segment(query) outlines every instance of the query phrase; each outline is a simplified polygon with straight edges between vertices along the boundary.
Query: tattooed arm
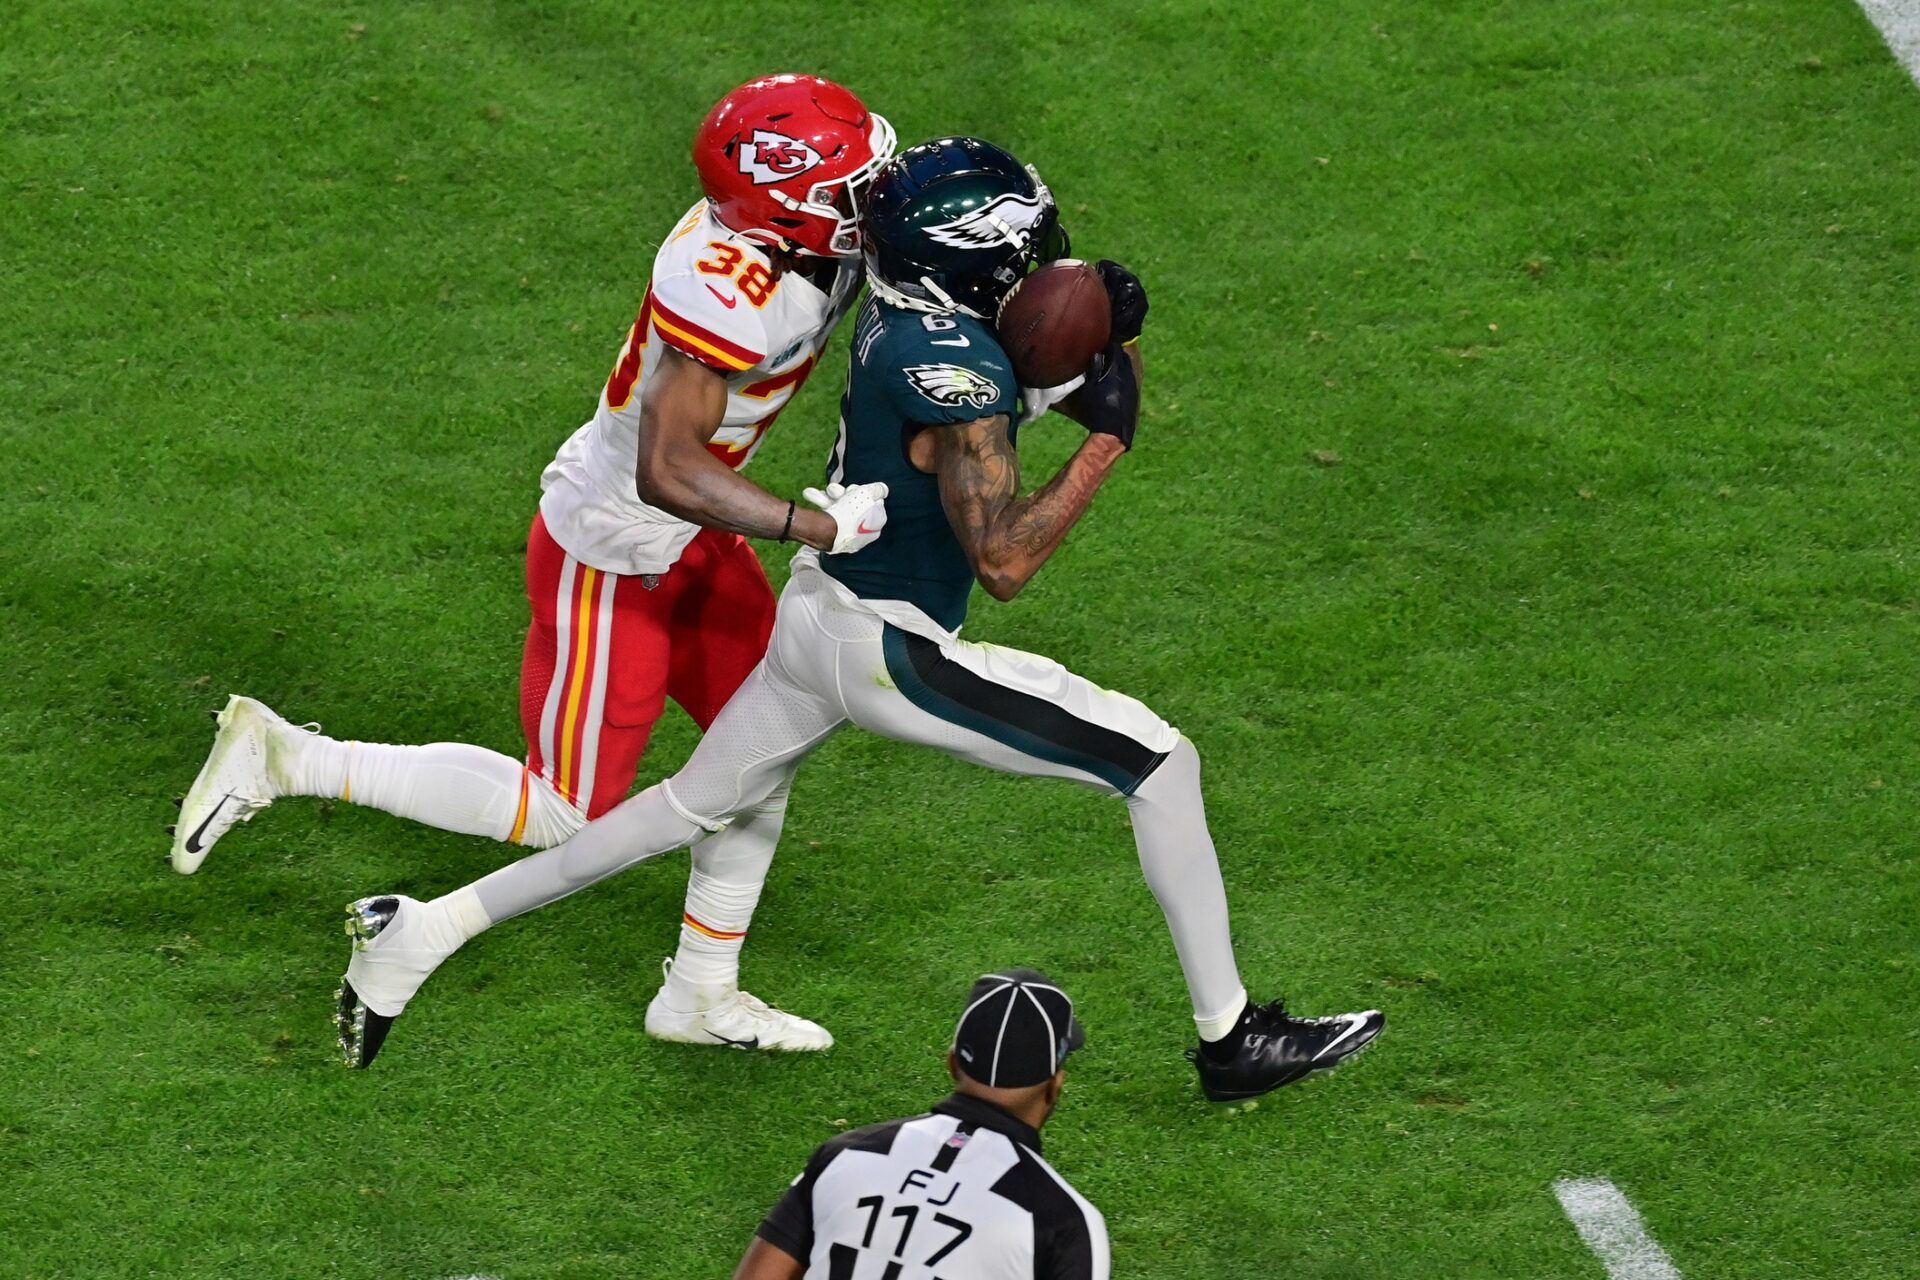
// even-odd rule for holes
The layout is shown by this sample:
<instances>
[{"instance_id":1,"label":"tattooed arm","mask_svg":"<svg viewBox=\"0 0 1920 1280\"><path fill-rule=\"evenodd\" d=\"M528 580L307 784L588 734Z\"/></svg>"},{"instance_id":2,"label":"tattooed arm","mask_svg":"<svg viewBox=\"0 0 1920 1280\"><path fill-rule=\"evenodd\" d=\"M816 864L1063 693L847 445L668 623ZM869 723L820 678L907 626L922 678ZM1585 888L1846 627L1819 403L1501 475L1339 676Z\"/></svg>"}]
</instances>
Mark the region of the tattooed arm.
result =
<instances>
[{"instance_id":1,"label":"tattooed arm","mask_svg":"<svg viewBox=\"0 0 1920 1280\"><path fill-rule=\"evenodd\" d=\"M996 600L1012 600L1055 551L1091 501L1126 446L1110 435L1091 434L1054 477L1030 495L1020 496L1017 454L1008 437L1008 417L1000 415L967 423L928 429L913 443L927 442L931 457L920 466L937 474L945 512L982 585Z\"/></svg>"}]
</instances>

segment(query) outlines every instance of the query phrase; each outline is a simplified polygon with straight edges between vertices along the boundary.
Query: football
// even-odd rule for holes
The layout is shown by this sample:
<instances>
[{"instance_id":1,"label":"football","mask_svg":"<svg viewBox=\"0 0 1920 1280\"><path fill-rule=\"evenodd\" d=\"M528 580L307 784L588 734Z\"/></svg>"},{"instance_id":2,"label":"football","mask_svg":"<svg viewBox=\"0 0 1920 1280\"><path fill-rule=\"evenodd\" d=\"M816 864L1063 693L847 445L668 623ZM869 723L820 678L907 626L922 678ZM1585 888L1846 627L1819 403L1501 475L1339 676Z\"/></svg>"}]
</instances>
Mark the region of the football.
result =
<instances>
[{"instance_id":1,"label":"football","mask_svg":"<svg viewBox=\"0 0 1920 1280\"><path fill-rule=\"evenodd\" d=\"M1000 338L1022 386L1042 388L1058 386L1081 374L1097 352L1107 345L1111 335L1111 318L1108 294L1094 266L1077 260L1062 260L1042 266L1025 276L1003 299L996 324Z\"/></svg>"}]
</instances>

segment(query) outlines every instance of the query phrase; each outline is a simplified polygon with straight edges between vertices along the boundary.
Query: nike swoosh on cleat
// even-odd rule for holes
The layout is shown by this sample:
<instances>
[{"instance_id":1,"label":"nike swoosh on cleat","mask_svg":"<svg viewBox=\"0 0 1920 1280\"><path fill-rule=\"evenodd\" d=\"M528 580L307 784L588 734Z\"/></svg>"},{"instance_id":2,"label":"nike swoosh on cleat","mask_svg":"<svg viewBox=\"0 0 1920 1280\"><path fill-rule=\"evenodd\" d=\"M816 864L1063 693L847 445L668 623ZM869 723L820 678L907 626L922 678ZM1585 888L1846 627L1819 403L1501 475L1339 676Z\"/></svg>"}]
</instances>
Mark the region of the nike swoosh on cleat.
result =
<instances>
[{"instance_id":1,"label":"nike swoosh on cleat","mask_svg":"<svg viewBox=\"0 0 1920 1280\"><path fill-rule=\"evenodd\" d=\"M1333 1053L1340 1045L1360 1031L1365 1026L1367 1019L1362 1015L1355 1015L1350 1021L1346 1030L1317 1055L1315 1062L1323 1060Z\"/></svg>"},{"instance_id":2,"label":"nike swoosh on cleat","mask_svg":"<svg viewBox=\"0 0 1920 1280\"><path fill-rule=\"evenodd\" d=\"M737 299L723 294L708 283L706 286L713 295L728 309L733 309L736 305Z\"/></svg>"},{"instance_id":3,"label":"nike swoosh on cleat","mask_svg":"<svg viewBox=\"0 0 1920 1280\"><path fill-rule=\"evenodd\" d=\"M220 812L227 801L232 798L233 793L229 792L217 803L202 822L186 840L185 849L192 854L201 851L200 838L209 825Z\"/></svg>"},{"instance_id":4,"label":"nike swoosh on cleat","mask_svg":"<svg viewBox=\"0 0 1920 1280\"><path fill-rule=\"evenodd\" d=\"M757 1035L751 1038L738 1040L727 1037L708 1029L707 1033L718 1042L737 1048L745 1050L754 1050L758 1048L760 1041Z\"/></svg>"}]
</instances>

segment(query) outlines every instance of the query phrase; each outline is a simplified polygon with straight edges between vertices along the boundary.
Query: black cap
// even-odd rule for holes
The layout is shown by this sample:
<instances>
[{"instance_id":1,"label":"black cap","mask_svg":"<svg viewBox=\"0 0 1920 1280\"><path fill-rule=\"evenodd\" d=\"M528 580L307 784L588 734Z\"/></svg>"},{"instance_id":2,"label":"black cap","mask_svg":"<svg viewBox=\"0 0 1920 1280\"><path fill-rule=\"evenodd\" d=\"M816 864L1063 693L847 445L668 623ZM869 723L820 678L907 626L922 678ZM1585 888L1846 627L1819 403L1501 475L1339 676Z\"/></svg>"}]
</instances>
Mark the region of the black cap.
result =
<instances>
[{"instance_id":1,"label":"black cap","mask_svg":"<svg viewBox=\"0 0 1920 1280\"><path fill-rule=\"evenodd\" d=\"M1054 1076L1069 1053L1084 1045L1084 1031L1073 1015L1072 1000L1043 974L1031 969L1012 969L981 976L973 986L955 1032L953 1048L967 1077L990 1087L1015 1088L1036 1085Z\"/></svg>"}]
</instances>

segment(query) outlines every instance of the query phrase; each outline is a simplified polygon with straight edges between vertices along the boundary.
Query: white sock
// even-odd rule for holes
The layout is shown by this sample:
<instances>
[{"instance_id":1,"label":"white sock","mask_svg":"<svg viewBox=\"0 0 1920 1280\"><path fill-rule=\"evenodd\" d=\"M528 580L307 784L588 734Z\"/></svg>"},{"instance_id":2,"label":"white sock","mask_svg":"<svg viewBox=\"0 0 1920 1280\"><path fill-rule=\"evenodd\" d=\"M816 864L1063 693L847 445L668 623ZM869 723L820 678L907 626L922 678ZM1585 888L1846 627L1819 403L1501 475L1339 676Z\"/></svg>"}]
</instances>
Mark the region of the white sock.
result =
<instances>
[{"instance_id":1,"label":"white sock","mask_svg":"<svg viewBox=\"0 0 1920 1280\"><path fill-rule=\"evenodd\" d=\"M784 783L766 800L740 814L728 827L696 842L691 849L692 863L678 947L669 976L670 1000L687 1008L700 1007L693 999L728 994L738 986L740 952L768 874L782 828L789 790Z\"/></svg>"},{"instance_id":2,"label":"white sock","mask_svg":"<svg viewBox=\"0 0 1920 1280\"><path fill-rule=\"evenodd\" d=\"M1205 1041L1215 1041L1227 1035L1237 1024L1248 1003L1247 995L1243 987L1223 1013L1204 1016L1196 1014L1195 1020L1200 1038Z\"/></svg>"},{"instance_id":3,"label":"white sock","mask_svg":"<svg viewBox=\"0 0 1920 1280\"><path fill-rule=\"evenodd\" d=\"M463 942L484 931L491 923L474 887L466 885L434 900L430 905L445 910L447 920L458 933Z\"/></svg>"},{"instance_id":4,"label":"white sock","mask_svg":"<svg viewBox=\"0 0 1920 1280\"><path fill-rule=\"evenodd\" d=\"M395 745L339 740L304 734L286 735L273 757L276 784L284 794L330 797L375 808L452 832L526 842L530 830L548 843L565 837L570 831L553 831L553 806L534 794L536 785L558 801L544 780L528 775L521 762L494 751L468 744Z\"/></svg>"},{"instance_id":5,"label":"white sock","mask_svg":"<svg viewBox=\"0 0 1920 1280\"><path fill-rule=\"evenodd\" d=\"M468 936L484 928L550 903L631 866L692 842L704 828L683 815L659 783L616 806L560 843L498 869L468 886L474 896ZM452 910L462 890L443 899Z\"/></svg>"},{"instance_id":6,"label":"white sock","mask_svg":"<svg viewBox=\"0 0 1920 1280\"><path fill-rule=\"evenodd\" d=\"M1165 916L1189 988L1192 1005L1203 1039L1217 1039L1231 1029L1247 999L1232 949L1227 901L1216 854L1206 823L1200 780L1200 760L1192 744L1184 738L1127 801L1143 873Z\"/></svg>"}]
</instances>

